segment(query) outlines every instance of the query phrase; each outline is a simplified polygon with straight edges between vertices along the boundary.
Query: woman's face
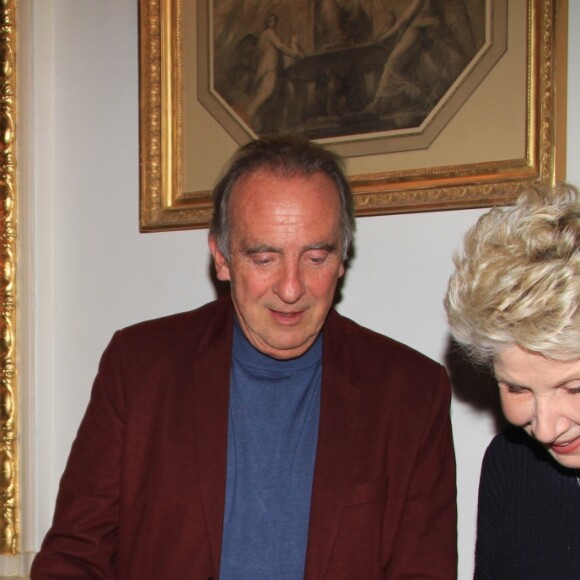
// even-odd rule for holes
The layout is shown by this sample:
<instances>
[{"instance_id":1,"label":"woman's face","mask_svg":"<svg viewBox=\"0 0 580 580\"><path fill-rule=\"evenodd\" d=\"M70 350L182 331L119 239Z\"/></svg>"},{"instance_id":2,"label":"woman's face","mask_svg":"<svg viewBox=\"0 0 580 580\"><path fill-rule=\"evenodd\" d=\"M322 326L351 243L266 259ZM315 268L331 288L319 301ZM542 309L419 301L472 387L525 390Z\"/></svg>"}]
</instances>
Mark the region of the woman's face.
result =
<instances>
[{"instance_id":1,"label":"woman's face","mask_svg":"<svg viewBox=\"0 0 580 580\"><path fill-rule=\"evenodd\" d=\"M580 358L570 361L556 361L513 345L505 350L494 360L494 370L499 386L503 411L508 421L523 428L533 437L543 444L553 457L563 466L571 468L580 468Z\"/></svg>"}]
</instances>

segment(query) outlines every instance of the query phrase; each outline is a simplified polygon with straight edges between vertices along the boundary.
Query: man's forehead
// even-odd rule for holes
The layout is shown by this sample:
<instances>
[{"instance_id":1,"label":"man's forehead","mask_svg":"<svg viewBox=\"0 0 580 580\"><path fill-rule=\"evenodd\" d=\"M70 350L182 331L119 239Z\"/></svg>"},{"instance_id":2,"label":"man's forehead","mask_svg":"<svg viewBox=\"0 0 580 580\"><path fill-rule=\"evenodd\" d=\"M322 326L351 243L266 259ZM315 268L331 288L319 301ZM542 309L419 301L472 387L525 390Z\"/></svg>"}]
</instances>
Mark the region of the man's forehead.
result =
<instances>
[{"instance_id":1,"label":"man's forehead","mask_svg":"<svg viewBox=\"0 0 580 580\"><path fill-rule=\"evenodd\" d=\"M326 173L281 175L270 171L262 170L247 175L239 180L231 198L229 219L231 238L244 239L249 245L274 243L278 236L290 235L299 238L296 243L335 243L340 236L340 227L341 213L339 196L334 182Z\"/></svg>"},{"instance_id":2,"label":"man's forehead","mask_svg":"<svg viewBox=\"0 0 580 580\"><path fill-rule=\"evenodd\" d=\"M340 197L337 184L331 176L322 170L313 172L296 169L278 169L265 167L261 167L241 175L234 183L231 192L232 198L235 193L244 192L252 189L252 184L258 181L270 181L274 184L278 183L279 187L285 184L300 182L310 185L316 182L320 183L324 183L326 188L330 187L336 194L338 199Z\"/></svg>"}]
</instances>

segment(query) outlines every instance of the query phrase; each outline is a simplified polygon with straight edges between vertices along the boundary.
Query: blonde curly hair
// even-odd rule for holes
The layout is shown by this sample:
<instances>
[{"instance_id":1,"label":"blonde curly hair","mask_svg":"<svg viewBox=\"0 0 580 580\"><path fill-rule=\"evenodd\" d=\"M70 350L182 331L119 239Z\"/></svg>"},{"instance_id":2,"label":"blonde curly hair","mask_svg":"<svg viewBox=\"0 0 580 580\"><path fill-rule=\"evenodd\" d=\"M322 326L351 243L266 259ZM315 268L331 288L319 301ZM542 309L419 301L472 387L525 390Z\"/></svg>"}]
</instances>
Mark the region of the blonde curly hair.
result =
<instances>
[{"instance_id":1,"label":"blonde curly hair","mask_svg":"<svg viewBox=\"0 0 580 580\"><path fill-rule=\"evenodd\" d=\"M493 209L481 217L465 236L463 251L454 255L455 271L450 278L444 304L452 335L474 361L489 364L506 347L516 345L555 360L572 360L580 358L580 198L577 190L565 183L545 192L529 191L521 195L513 207Z\"/></svg>"}]
</instances>

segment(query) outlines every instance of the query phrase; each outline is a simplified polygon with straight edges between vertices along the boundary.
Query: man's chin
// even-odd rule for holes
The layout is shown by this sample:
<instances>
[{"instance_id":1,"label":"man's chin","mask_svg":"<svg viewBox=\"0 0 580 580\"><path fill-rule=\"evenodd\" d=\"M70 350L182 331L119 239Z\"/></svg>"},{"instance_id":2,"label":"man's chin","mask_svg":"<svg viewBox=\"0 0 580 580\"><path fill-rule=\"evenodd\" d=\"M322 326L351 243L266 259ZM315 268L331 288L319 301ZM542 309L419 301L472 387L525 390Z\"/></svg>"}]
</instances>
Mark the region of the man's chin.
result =
<instances>
[{"instance_id":1,"label":"man's chin","mask_svg":"<svg viewBox=\"0 0 580 580\"><path fill-rule=\"evenodd\" d=\"M262 343L260 346L254 345L259 350L263 353L273 358L280 360L286 360L296 358L300 356L306 352L315 341L310 337L304 340L284 341L273 341L266 343Z\"/></svg>"}]
</instances>

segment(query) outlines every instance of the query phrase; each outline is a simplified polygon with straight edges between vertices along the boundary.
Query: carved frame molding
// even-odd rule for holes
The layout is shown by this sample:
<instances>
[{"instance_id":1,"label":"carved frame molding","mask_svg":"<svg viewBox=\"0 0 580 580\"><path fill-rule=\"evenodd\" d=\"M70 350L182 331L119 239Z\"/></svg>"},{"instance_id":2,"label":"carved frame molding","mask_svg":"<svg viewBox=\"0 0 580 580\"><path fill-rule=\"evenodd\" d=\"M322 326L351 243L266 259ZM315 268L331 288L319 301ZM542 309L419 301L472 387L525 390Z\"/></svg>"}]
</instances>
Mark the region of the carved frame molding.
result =
<instances>
[{"instance_id":1,"label":"carved frame molding","mask_svg":"<svg viewBox=\"0 0 580 580\"><path fill-rule=\"evenodd\" d=\"M20 536L19 523L18 448L16 341L15 333L17 309L16 276L17 210L16 197L16 120L17 114L16 81L16 0L1 0L0 5L0 206L0 554L11 555L18 553Z\"/></svg>"}]
</instances>

